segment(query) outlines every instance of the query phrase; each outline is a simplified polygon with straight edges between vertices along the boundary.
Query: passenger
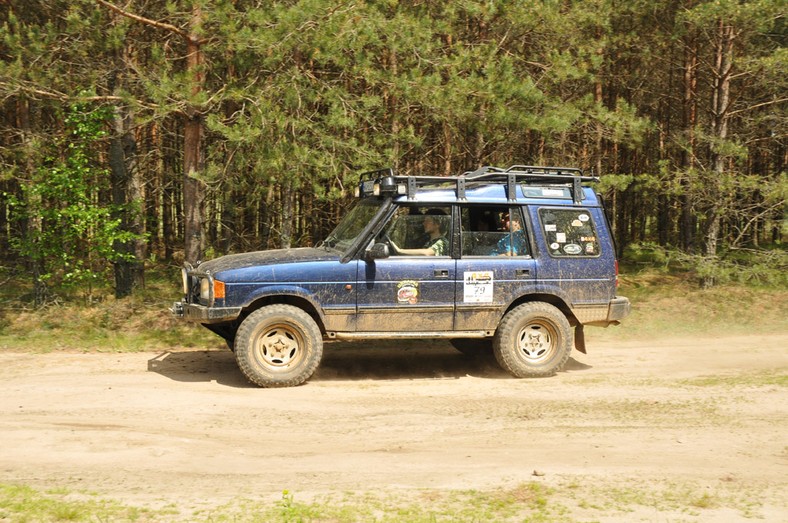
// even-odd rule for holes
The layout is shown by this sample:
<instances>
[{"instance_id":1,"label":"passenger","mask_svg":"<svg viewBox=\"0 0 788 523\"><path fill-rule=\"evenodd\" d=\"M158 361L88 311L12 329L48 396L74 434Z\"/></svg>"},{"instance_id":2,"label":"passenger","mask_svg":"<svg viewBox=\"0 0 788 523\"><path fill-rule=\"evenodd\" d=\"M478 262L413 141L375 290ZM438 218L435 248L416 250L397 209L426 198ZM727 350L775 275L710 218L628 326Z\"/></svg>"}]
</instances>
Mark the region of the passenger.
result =
<instances>
[{"instance_id":1,"label":"passenger","mask_svg":"<svg viewBox=\"0 0 788 523\"><path fill-rule=\"evenodd\" d=\"M527 241L520 220L515 217L514 221L508 217L503 221L505 230L510 231L506 236L500 239L496 247L491 254L499 256L511 256L526 255L528 251Z\"/></svg>"},{"instance_id":2,"label":"passenger","mask_svg":"<svg viewBox=\"0 0 788 523\"><path fill-rule=\"evenodd\" d=\"M400 248L391 240L390 243L396 254L413 255L440 256L448 255L448 241L445 236L444 223L446 213L439 209L432 209L426 212L423 223L424 232L429 236L424 244L423 248L412 248L408 249Z\"/></svg>"}]
</instances>

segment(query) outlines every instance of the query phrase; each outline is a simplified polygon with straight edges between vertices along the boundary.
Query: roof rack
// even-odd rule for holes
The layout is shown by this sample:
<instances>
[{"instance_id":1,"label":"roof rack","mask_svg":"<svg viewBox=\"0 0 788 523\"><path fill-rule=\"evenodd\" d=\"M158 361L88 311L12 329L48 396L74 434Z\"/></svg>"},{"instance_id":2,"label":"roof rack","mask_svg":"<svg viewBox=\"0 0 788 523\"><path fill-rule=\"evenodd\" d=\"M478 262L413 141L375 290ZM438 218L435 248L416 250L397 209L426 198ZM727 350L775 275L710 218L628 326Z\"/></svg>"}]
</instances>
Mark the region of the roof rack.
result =
<instances>
[{"instance_id":1,"label":"roof rack","mask_svg":"<svg viewBox=\"0 0 788 523\"><path fill-rule=\"evenodd\" d=\"M359 185L359 193L365 195L379 195L387 193L406 194L409 199L415 198L418 187L428 185L455 185L458 200L464 200L468 183L491 182L506 182L506 193L509 201L516 201L516 183L539 183L566 184L570 189L574 203L580 203L583 197L582 183L598 181L598 177L584 175L582 170L577 168L517 165L505 169L493 166L485 166L473 171L469 171L457 176L403 176L395 175L393 169L389 168L364 173L362 177L370 177L374 179L362 180Z\"/></svg>"}]
</instances>

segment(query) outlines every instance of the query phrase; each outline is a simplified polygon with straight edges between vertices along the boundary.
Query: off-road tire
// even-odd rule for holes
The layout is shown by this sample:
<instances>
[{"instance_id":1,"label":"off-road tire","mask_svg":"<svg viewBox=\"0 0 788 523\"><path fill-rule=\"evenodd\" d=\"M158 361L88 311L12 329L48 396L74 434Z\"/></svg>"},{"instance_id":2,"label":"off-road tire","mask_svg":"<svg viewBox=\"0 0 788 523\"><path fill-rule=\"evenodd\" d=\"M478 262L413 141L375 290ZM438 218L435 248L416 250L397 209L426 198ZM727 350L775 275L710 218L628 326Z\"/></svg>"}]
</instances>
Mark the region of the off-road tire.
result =
<instances>
[{"instance_id":1,"label":"off-road tire","mask_svg":"<svg viewBox=\"0 0 788 523\"><path fill-rule=\"evenodd\" d=\"M236 360L241 371L250 382L261 387L286 387L300 385L312 376L322 360L323 342L320 330L312 317L301 309L290 305L276 304L266 306L251 313L241 324L237 332L234 345Z\"/></svg>"},{"instance_id":2,"label":"off-road tire","mask_svg":"<svg viewBox=\"0 0 788 523\"><path fill-rule=\"evenodd\" d=\"M518 306L505 315L496 332L493 344L494 357L502 367L516 377L522 378L551 376L562 369L568 360L572 347L571 327L565 315L554 306L543 302L530 302Z\"/></svg>"}]
</instances>

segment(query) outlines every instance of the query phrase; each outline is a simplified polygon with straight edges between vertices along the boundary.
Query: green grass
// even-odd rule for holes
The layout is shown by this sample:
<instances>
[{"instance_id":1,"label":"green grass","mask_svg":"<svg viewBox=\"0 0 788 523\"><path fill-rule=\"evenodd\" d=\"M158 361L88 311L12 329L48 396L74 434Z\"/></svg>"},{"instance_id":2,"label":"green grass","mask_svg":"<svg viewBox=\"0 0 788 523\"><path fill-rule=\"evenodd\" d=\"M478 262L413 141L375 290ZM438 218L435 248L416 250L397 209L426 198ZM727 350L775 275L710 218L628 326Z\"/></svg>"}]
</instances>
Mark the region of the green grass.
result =
<instances>
[{"instance_id":1,"label":"green grass","mask_svg":"<svg viewBox=\"0 0 788 523\"><path fill-rule=\"evenodd\" d=\"M68 522L123 521L133 522L142 521L154 521L158 518L167 516L168 512L128 506L95 496L67 492L62 489L43 491L38 491L23 485L0 485L0 521L20 522Z\"/></svg>"},{"instance_id":2,"label":"green grass","mask_svg":"<svg viewBox=\"0 0 788 523\"><path fill-rule=\"evenodd\" d=\"M137 292L134 296L117 300L108 289L95 293L93 302L88 304L77 296L64 296L53 300L44 307L34 308L29 301L29 285L24 281L13 280L0 287L0 350L44 352L58 351L107 352L126 352L157 351L183 347L207 349L224 347L223 342L202 327L177 320L169 313L169 307L179 299L179 272L172 270L149 271L146 288Z\"/></svg>"},{"instance_id":3,"label":"green grass","mask_svg":"<svg viewBox=\"0 0 788 523\"><path fill-rule=\"evenodd\" d=\"M640 272L623 275L618 293L629 298L633 307L631 315L623 320L621 325L605 329L593 328L586 329L587 338L591 340L633 340L664 339L693 336L709 336L718 337L748 335L788 333L788 288L753 287L742 285L725 285L702 290L688 275L669 275L655 270L645 270Z\"/></svg>"},{"instance_id":4,"label":"green grass","mask_svg":"<svg viewBox=\"0 0 788 523\"><path fill-rule=\"evenodd\" d=\"M558 480L553 487L534 481L489 491L467 490L423 490L331 493L301 501L296 493L284 490L279 500L266 501L238 498L213 508L182 512L174 508L156 509L130 506L94 495L71 493L63 490L39 491L21 485L0 485L0 520L12 522L66 522L70 521L157 522L187 521L221 523L278 523L311 522L351 523L362 522L395 523L481 522L485 521L547 523L571 521L630 520L641 521L644 513L651 517L657 512L667 520L688 521L714 521L720 512L758 519L763 517L762 512L778 496L777 492L754 485L743 485L723 479L705 484L678 480L642 481L620 478L601 483L591 478L580 477L568 482Z\"/></svg>"},{"instance_id":5,"label":"green grass","mask_svg":"<svg viewBox=\"0 0 788 523\"><path fill-rule=\"evenodd\" d=\"M202 327L184 323L173 318L168 309L179 297L178 272L172 268L149 271L146 289L129 298L116 300L109 290L95 293L93 303L87 304L77 296L64 296L43 308L34 309L29 302L29 284L22 280L9 280L0 287L0 350L45 352L54 351L118 352L157 351L185 347L201 349L224 348L223 341ZM619 294L629 297L633 305L633 313L619 325L608 329L588 328L586 334L590 342L601 340L636 340L696 336L724 336L788 333L788 289L731 285L702 289L686 274L671 275L658 270L646 269L623 275Z\"/></svg>"}]
</instances>

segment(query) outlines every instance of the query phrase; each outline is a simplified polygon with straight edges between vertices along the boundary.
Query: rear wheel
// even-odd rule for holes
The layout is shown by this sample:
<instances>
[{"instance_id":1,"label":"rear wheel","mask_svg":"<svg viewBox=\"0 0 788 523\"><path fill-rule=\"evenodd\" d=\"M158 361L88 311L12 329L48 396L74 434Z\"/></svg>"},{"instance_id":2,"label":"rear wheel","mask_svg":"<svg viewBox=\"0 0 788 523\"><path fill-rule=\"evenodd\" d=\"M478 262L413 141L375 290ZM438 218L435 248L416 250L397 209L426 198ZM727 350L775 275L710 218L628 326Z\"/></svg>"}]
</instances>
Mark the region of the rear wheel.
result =
<instances>
[{"instance_id":1,"label":"rear wheel","mask_svg":"<svg viewBox=\"0 0 788 523\"><path fill-rule=\"evenodd\" d=\"M321 332L311 316L299 308L288 305L277 304L261 308L249 315L241 324L237 332L234 345L236 359L242 373L253 383L262 387L283 387L300 385L312 376L321 361L323 346Z\"/></svg>"},{"instance_id":2,"label":"rear wheel","mask_svg":"<svg viewBox=\"0 0 788 523\"><path fill-rule=\"evenodd\" d=\"M552 305L541 302L532 302L520 305L506 314L499 326L494 339L493 347L496 359L503 368L518 378L552 376L563 368L571 352L571 328L567 319L561 311Z\"/></svg>"}]
</instances>

